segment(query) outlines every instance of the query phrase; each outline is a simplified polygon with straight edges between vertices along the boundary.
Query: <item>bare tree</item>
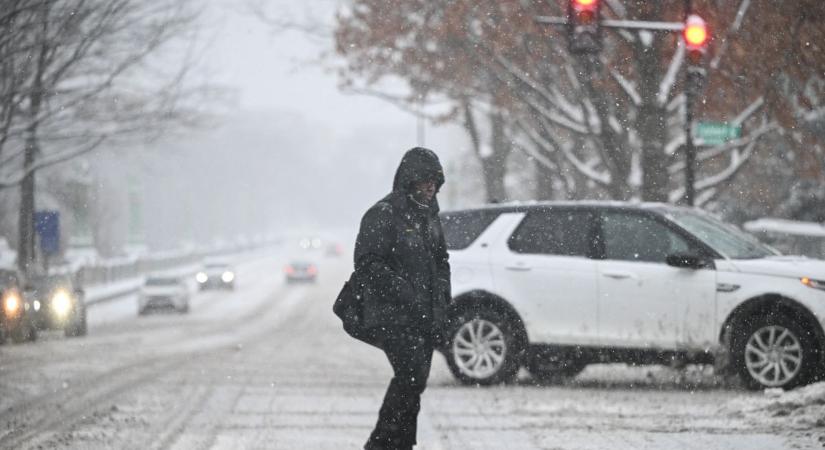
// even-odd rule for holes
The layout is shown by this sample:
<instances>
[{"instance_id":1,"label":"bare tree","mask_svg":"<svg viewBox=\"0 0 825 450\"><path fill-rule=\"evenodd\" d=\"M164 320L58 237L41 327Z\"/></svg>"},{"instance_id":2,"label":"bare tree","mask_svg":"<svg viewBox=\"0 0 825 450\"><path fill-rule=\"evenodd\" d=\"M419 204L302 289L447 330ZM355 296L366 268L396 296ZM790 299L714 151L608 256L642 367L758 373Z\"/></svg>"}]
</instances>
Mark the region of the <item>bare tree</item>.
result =
<instances>
[{"instance_id":1,"label":"bare tree","mask_svg":"<svg viewBox=\"0 0 825 450\"><path fill-rule=\"evenodd\" d=\"M675 34L624 31L606 34L605 49L598 58L584 62L568 54L563 29L537 26L536 15L564 15L563 2L485 1L409 1L354 0L340 15L336 36L338 53L346 60L342 75L347 83L368 94L386 78L396 77L408 81L411 100L422 94L447 96L455 102L455 120L466 123L467 111L500 111L509 132L504 143L529 153L536 161L568 185L594 185L613 198L676 201L682 198L684 165L680 151L684 143L683 46ZM694 2L711 20L712 28L720 32L701 115L743 128L743 136L722 146L701 146L699 156L700 176L695 185L701 203L709 201L729 186L754 155L761 139L772 132L796 129L800 121L783 112L788 101L775 98L773 85L784 76L796 81L820 76L824 53L809 50L821 44L821 27L815 28L825 7L807 0L780 14L770 1ZM605 17L620 19L681 21L684 3L672 0L659 2L605 2ZM806 107L810 89L795 88L796 104L804 106L795 117L821 117L820 109ZM772 51L763 58L755 58L752 51L763 43ZM766 26L778 32L759 35Z\"/></svg>"},{"instance_id":2,"label":"bare tree","mask_svg":"<svg viewBox=\"0 0 825 450\"><path fill-rule=\"evenodd\" d=\"M18 263L23 270L29 269L35 258L33 216L35 209L35 175L37 171L91 152L105 144L112 146L122 139L151 136L190 120L184 99L191 93L184 83L194 56L187 44L198 14L193 2L173 0L6 0L10 8L0 18L0 80L0 189L19 186L21 193L19 228ZM162 57L162 49L182 50L184 56Z\"/></svg>"}]
</instances>

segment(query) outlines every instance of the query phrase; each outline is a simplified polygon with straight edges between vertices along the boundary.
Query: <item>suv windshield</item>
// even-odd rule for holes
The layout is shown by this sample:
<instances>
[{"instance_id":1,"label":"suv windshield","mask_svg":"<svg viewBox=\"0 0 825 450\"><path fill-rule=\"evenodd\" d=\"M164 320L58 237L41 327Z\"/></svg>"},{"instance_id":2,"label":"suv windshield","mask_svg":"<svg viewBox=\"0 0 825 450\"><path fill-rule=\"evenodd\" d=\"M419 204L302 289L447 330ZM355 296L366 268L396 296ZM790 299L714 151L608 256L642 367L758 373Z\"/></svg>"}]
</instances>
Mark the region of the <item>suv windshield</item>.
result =
<instances>
[{"instance_id":1,"label":"suv windshield","mask_svg":"<svg viewBox=\"0 0 825 450\"><path fill-rule=\"evenodd\" d=\"M779 255L779 253L756 239L732 226L709 216L681 211L675 212L669 211L668 215L670 219L724 256L733 259L753 259Z\"/></svg>"}]
</instances>

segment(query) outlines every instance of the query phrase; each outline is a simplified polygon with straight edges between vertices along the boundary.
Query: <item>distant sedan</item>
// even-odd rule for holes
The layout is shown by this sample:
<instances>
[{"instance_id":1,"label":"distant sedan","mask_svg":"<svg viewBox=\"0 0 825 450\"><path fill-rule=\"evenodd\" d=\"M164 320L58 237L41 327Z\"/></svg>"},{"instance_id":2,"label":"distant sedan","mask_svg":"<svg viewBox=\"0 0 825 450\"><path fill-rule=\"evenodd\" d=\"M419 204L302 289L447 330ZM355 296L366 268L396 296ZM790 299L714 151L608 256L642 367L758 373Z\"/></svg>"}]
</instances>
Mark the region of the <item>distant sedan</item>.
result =
<instances>
[{"instance_id":1,"label":"distant sedan","mask_svg":"<svg viewBox=\"0 0 825 450\"><path fill-rule=\"evenodd\" d=\"M139 315L144 315L149 309L160 308L171 308L181 313L187 313L189 309L190 294L188 285L186 281L183 277L168 275L149 275L146 279L144 284L140 290L138 298L138 311Z\"/></svg>"},{"instance_id":2,"label":"distant sedan","mask_svg":"<svg viewBox=\"0 0 825 450\"><path fill-rule=\"evenodd\" d=\"M342 255L343 253L343 247L341 244L337 243L331 243L327 245L325 254L328 256L338 257Z\"/></svg>"},{"instance_id":3,"label":"distant sedan","mask_svg":"<svg viewBox=\"0 0 825 450\"><path fill-rule=\"evenodd\" d=\"M307 262L292 262L286 266L284 270L286 277L287 283L302 282L315 282L318 272L317 266L315 264Z\"/></svg>"},{"instance_id":4,"label":"distant sedan","mask_svg":"<svg viewBox=\"0 0 825 450\"><path fill-rule=\"evenodd\" d=\"M203 269L196 274L196 280L198 283L200 290L213 289L227 289L234 290L236 276L233 268L228 263L216 261L205 263Z\"/></svg>"}]
</instances>

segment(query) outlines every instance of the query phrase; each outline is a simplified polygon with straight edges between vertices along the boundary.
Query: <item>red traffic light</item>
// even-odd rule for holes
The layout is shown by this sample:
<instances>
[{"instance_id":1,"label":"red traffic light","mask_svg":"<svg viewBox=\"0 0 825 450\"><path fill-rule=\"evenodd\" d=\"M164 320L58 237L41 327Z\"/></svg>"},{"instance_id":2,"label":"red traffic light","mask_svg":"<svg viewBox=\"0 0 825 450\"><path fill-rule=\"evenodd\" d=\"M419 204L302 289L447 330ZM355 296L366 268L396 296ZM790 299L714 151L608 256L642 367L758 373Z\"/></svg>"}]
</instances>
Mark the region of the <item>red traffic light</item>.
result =
<instances>
[{"instance_id":1,"label":"red traffic light","mask_svg":"<svg viewBox=\"0 0 825 450\"><path fill-rule=\"evenodd\" d=\"M687 19L683 33L683 37L687 46L688 50L705 50L709 36L705 21L697 15L690 15Z\"/></svg>"},{"instance_id":2,"label":"red traffic light","mask_svg":"<svg viewBox=\"0 0 825 450\"><path fill-rule=\"evenodd\" d=\"M571 17L569 20L573 20L576 25L591 25L598 21L597 15L599 7L599 0L571 0L569 9Z\"/></svg>"},{"instance_id":3,"label":"red traffic light","mask_svg":"<svg viewBox=\"0 0 825 450\"><path fill-rule=\"evenodd\" d=\"M598 0L573 0L573 5L579 9L593 9L597 6Z\"/></svg>"},{"instance_id":4,"label":"red traffic light","mask_svg":"<svg viewBox=\"0 0 825 450\"><path fill-rule=\"evenodd\" d=\"M599 6L599 0L571 0L570 5L570 11L588 23L594 19Z\"/></svg>"}]
</instances>

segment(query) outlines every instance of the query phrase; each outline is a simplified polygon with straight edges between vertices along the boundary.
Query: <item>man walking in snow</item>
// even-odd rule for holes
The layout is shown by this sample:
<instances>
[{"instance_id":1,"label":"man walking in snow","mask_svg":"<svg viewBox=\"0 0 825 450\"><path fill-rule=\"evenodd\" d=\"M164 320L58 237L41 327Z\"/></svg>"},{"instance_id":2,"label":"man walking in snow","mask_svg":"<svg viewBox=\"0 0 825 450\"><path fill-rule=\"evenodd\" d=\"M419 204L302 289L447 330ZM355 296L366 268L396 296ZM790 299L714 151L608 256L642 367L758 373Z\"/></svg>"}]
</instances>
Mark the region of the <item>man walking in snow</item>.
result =
<instances>
[{"instance_id":1,"label":"man walking in snow","mask_svg":"<svg viewBox=\"0 0 825 450\"><path fill-rule=\"evenodd\" d=\"M362 219L355 249L355 267L365 284L363 319L366 326L374 330L394 372L380 409L377 423L364 448L368 450L410 450L416 443L417 418L420 408L420 397L426 387L433 351L444 335L447 309L450 299L450 270L445 242L438 213L437 193L444 182L443 169L435 153L428 149L416 147L405 153L395 174L392 192L369 209Z\"/></svg>"}]
</instances>

